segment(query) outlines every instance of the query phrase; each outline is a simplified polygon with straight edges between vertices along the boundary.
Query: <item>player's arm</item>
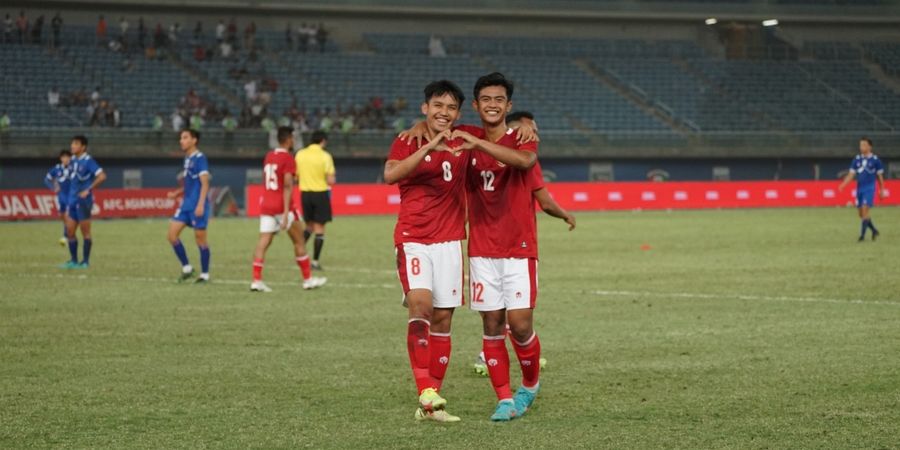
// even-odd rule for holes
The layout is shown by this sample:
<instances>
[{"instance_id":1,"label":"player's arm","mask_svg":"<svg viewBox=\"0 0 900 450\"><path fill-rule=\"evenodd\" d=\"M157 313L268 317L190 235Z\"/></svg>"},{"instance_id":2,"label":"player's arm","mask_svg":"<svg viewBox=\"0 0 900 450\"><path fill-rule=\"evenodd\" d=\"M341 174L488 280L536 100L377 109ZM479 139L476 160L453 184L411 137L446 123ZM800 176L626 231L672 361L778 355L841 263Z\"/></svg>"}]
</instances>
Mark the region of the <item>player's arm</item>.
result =
<instances>
[{"instance_id":1,"label":"player's arm","mask_svg":"<svg viewBox=\"0 0 900 450\"><path fill-rule=\"evenodd\" d=\"M855 175L855 171L851 169L844 178L841 183L838 187L839 192L842 192L845 187L849 183L854 179Z\"/></svg>"},{"instance_id":2,"label":"player's arm","mask_svg":"<svg viewBox=\"0 0 900 450\"><path fill-rule=\"evenodd\" d=\"M334 165L333 159L332 159L329 154L326 169L326 182L329 187L334 185L336 182L336 171Z\"/></svg>"},{"instance_id":3,"label":"player's arm","mask_svg":"<svg viewBox=\"0 0 900 450\"><path fill-rule=\"evenodd\" d=\"M91 191L95 189L107 179L106 175L102 168L98 168L95 172L95 176L94 180L88 189L86 189L78 195L82 198L87 198Z\"/></svg>"},{"instance_id":4,"label":"player's arm","mask_svg":"<svg viewBox=\"0 0 900 450\"><path fill-rule=\"evenodd\" d=\"M199 217L203 215L205 211L205 203L208 195L209 187L209 181L210 177L209 172L205 171L200 173L199 177L201 184L201 188L197 204L195 211L195 216Z\"/></svg>"},{"instance_id":5,"label":"player's arm","mask_svg":"<svg viewBox=\"0 0 900 450\"><path fill-rule=\"evenodd\" d=\"M167 197L170 198L176 198L182 195L184 190L183 186L176 189L176 190L167 192Z\"/></svg>"},{"instance_id":6,"label":"player's arm","mask_svg":"<svg viewBox=\"0 0 900 450\"><path fill-rule=\"evenodd\" d=\"M427 155L438 148L444 139L449 139L451 132L448 130L439 134L416 151L402 160L390 159L386 162L383 175L384 179L387 184L393 184L409 176Z\"/></svg>"},{"instance_id":7,"label":"player's arm","mask_svg":"<svg viewBox=\"0 0 900 450\"><path fill-rule=\"evenodd\" d=\"M517 142L519 145L532 142L540 142L540 139L535 128L529 123L520 123L515 129L518 131Z\"/></svg>"},{"instance_id":8,"label":"player's arm","mask_svg":"<svg viewBox=\"0 0 900 450\"><path fill-rule=\"evenodd\" d=\"M405 141L408 146L415 140L418 147L421 147L426 139L427 133L428 131L426 122L423 119L414 124L411 128L401 132L398 136L399 139Z\"/></svg>"},{"instance_id":9,"label":"player's arm","mask_svg":"<svg viewBox=\"0 0 900 450\"><path fill-rule=\"evenodd\" d=\"M877 174L878 191L880 200L885 198L884 182L883 171L879 171Z\"/></svg>"},{"instance_id":10,"label":"player's arm","mask_svg":"<svg viewBox=\"0 0 900 450\"><path fill-rule=\"evenodd\" d=\"M46 175L43 181L45 186L49 189L53 191L54 193L59 192L59 187L54 176L52 168Z\"/></svg>"},{"instance_id":11,"label":"player's arm","mask_svg":"<svg viewBox=\"0 0 900 450\"><path fill-rule=\"evenodd\" d=\"M569 231L573 230L576 226L576 222L575 217L560 206L550 195L546 188L542 187L532 192L533 196L537 201L542 210L549 215L556 218L563 219L569 226Z\"/></svg>"},{"instance_id":12,"label":"player's arm","mask_svg":"<svg viewBox=\"0 0 900 450\"><path fill-rule=\"evenodd\" d=\"M537 153L530 151L521 151L508 148L485 139L478 138L463 130L455 130L452 135L452 139L460 138L467 142L468 145L489 155L498 161L507 165L520 169L529 169L537 162Z\"/></svg>"},{"instance_id":13,"label":"player's arm","mask_svg":"<svg viewBox=\"0 0 900 450\"><path fill-rule=\"evenodd\" d=\"M280 225L281 230L286 230L287 228L289 215L291 212L291 201L294 184L294 179L293 174L289 173L284 176L283 189L283 200L284 204L283 215Z\"/></svg>"}]
</instances>

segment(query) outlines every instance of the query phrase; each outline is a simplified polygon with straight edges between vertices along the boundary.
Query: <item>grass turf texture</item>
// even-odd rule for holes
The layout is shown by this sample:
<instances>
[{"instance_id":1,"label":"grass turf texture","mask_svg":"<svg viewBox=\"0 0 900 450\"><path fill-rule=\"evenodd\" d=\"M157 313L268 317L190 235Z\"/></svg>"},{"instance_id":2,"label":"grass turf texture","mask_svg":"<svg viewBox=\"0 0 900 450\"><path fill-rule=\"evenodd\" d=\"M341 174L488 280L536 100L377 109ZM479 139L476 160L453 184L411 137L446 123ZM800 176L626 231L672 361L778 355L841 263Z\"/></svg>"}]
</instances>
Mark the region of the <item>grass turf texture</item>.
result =
<instances>
[{"instance_id":1,"label":"grass turf texture","mask_svg":"<svg viewBox=\"0 0 900 450\"><path fill-rule=\"evenodd\" d=\"M540 216L541 280L536 323L549 364L535 408L525 417L505 425L487 421L496 400L487 380L471 373L471 364L480 348L480 320L471 310L456 312L453 357L443 391L461 424L415 423L416 398L405 346L406 315L393 269L392 217L340 218L330 226L323 259L330 285L315 291L301 291L286 236L278 236L268 255L264 277L276 291L266 295L247 292L258 223L253 220L215 220L210 227L213 284L202 286L176 284L179 266L165 239L166 221L101 221L94 223L95 247L90 270L64 271L56 268L68 255L57 243L57 222L0 224L3 259L0 276L0 447L285 448L418 448L435 445L446 448L710 448L897 447L900 424L900 284L897 280L900 209L881 208L873 214L884 235L879 242L855 243L859 223L850 209L778 210L578 214L578 229L569 234L561 221ZM190 234L183 237L195 267L199 261ZM520 377L514 367L514 390Z\"/></svg>"}]
</instances>

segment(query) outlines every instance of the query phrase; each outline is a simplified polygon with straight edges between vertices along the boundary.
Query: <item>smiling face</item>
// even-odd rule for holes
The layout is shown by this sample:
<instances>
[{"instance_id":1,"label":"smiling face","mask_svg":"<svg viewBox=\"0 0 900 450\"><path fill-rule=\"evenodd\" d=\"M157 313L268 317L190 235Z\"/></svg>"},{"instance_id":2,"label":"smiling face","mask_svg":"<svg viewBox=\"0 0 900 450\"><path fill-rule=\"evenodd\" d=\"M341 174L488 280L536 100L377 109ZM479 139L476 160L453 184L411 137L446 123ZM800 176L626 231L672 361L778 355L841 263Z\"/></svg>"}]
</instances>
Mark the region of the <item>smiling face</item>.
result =
<instances>
[{"instance_id":1,"label":"smiling face","mask_svg":"<svg viewBox=\"0 0 900 450\"><path fill-rule=\"evenodd\" d=\"M426 117L426 124L429 130L433 135L450 129L455 121L459 118L460 112L460 105L458 100L448 92L442 95L430 97L427 102L422 104L421 111Z\"/></svg>"},{"instance_id":2,"label":"smiling face","mask_svg":"<svg viewBox=\"0 0 900 450\"><path fill-rule=\"evenodd\" d=\"M511 111L512 103L509 98L505 87L497 85L483 87L473 102L473 107L479 115L483 123L487 125L497 125L505 122L506 115Z\"/></svg>"}]
</instances>

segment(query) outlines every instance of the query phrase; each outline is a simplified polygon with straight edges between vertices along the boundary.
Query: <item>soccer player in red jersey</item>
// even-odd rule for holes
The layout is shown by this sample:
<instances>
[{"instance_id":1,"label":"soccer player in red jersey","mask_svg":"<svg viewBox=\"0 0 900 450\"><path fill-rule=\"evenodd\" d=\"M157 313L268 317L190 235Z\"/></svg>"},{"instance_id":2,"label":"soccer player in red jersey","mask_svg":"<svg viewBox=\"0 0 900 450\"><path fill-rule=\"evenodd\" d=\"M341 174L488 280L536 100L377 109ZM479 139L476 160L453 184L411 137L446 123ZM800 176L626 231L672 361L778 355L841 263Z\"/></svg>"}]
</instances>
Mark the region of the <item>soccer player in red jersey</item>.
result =
<instances>
[{"instance_id":1,"label":"soccer player in red jersey","mask_svg":"<svg viewBox=\"0 0 900 450\"><path fill-rule=\"evenodd\" d=\"M454 309L463 304L463 266L461 241L465 238L465 178L468 151L457 147L461 142L450 142L451 128L459 114L464 95L457 85L447 80L431 82L424 90L425 100L420 109L425 116L427 142L423 145L407 142L399 138L394 140L384 170L385 183L399 185L401 198L400 212L394 234L397 267L408 312L407 347L419 398L419 406L415 416L418 420L459 421L458 417L450 415L444 408L447 402L438 394L449 362L451 349L450 329Z\"/></svg>"},{"instance_id":2,"label":"soccer player in red jersey","mask_svg":"<svg viewBox=\"0 0 900 450\"><path fill-rule=\"evenodd\" d=\"M490 420L507 421L525 414L532 404L539 390L540 358L540 342L533 328L533 314L537 293L537 235L533 192L543 189L543 181L537 161L537 142L519 144L517 131L507 126L506 117L512 106L513 84L500 73L491 73L478 79L475 86L473 105L482 120L483 131L463 126L453 134L480 149L485 148L485 142L517 150L519 164L512 165L497 160L484 152L472 152L468 166L467 197L469 228L468 248L472 309L480 312L483 320L483 350L492 384L499 401ZM511 340L520 364L523 378L521 386L513 396L510 386L510 361L505 342L507 321ZM474 136L469 131L481 132Z\"/></svg>"},{"instance_id":3,"label":"soccer player in red jersey","mask_svg":"<svg viewBox=\"0 0 900 450\"><path fill-rule=\"evenodd\" d=\"M306 252L303 235L302 218L296 208L292 208L292 195L294 191L294 176L296 169L294 157L290 152L294 144L293 129L289 127L280 127L277 131L277 136L280 147L268 152L264 161L264 192L260 202L260 236L254 253L253 268L253 279L249 290L256 292L269 292L273 291L262 280L265 254L273 239L275 234L285 229L293 244L296 261L301 271L304 289L318 288L326 283L326 278L311 276L310 259Z\"/></svg>"}]
</instances>

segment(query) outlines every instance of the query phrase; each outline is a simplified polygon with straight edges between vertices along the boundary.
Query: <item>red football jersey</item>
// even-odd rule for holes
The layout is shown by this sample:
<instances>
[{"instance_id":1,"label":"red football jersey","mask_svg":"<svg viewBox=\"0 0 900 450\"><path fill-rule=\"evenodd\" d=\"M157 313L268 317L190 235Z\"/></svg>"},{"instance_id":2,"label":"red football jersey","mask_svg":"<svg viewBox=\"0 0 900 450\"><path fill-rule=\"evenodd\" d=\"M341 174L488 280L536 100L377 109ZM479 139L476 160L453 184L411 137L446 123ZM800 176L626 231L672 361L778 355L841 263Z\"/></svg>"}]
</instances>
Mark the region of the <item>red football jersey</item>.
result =
<instances>
[{"instance_id":1,"label":"red football jersey","mask_svg":"<svg viewBox=\"0 0 900 450\"><path fill-rule=\"evenodd\" d=\"M474 150L469 156L467 189L469 230L468 253L469 257L514 258L536 258L538 254L537 242L536 213L532 192L544 186L541 169L537 163L526 171L506 166L484 152ZM517 131L510 129L496 144L521 151L537 152L537 142L519 145ZM462 129L480 137L485 137L482 129L478 135L469 126Z\"/></svg>"},{"instance_id":2,"label":"red football jersey","mask_svg":"<svg viewBox=\"0 0 900 450\"><path fill-rule=\"evenodd\" d=\"M466 216L465 187L466 166L469 152L464 150L455 153L447 151L434 151L425 157L409 176L398 182L401 200L399 216L394 235L395 244L410 242L428 244L466 239L465 224ZM402 161L419 149L414 140L410 145L398 138L393 142L388 159ZM461 141L457 140L447 143L452 147L460 145Z\"/></svg>"},{"instance_id":3,"label":"red football jersey","mask_svg":"<svg viewBox=\"0 0 900 450\"><path fill-rule=\"evenodd\" d=\"M291 153L284 149L278 148L267 153L264 162L263 174L264 180L264 192L260 202L260 211L262 215L278 215L284 213L284 181L287 176L294 177L296 170L296 164L294 158ZM297 197L293 192L291 197Z\"/></svg>"}]
</instances>

